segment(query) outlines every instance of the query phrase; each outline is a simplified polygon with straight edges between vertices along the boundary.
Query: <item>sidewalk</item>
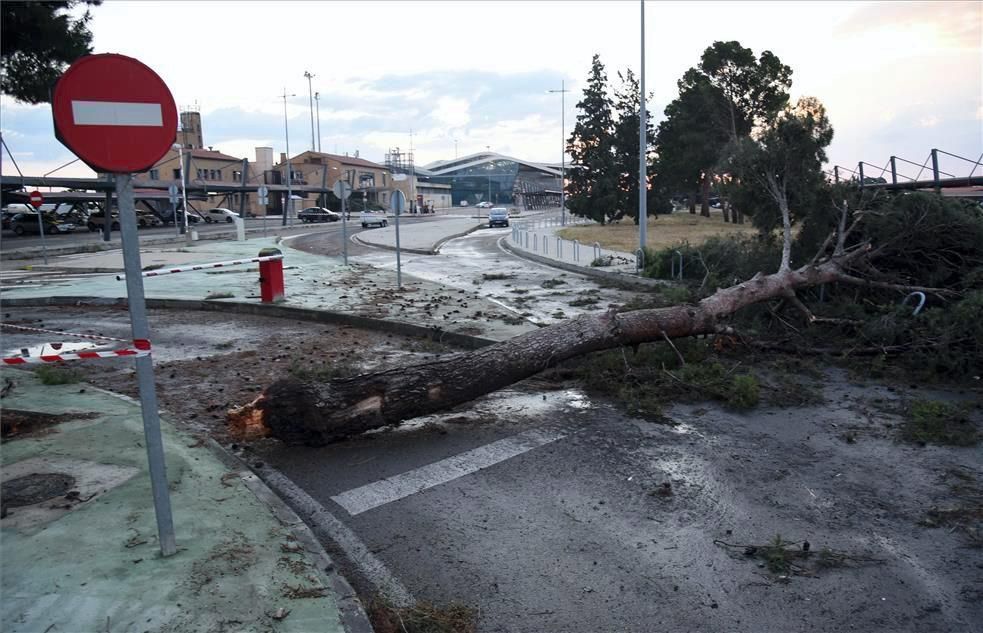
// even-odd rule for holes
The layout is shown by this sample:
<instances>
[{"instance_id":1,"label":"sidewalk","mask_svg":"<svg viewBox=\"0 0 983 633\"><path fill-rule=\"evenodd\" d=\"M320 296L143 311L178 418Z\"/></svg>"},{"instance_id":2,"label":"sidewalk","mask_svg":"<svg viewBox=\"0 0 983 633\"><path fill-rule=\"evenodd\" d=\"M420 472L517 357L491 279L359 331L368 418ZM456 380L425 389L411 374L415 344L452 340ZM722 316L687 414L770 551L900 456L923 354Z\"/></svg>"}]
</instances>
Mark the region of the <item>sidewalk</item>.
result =
<instances>
[{"instance_id":1,"label":"sidewalk","mask_svg":"<svg viewBox=\"0 0 983 633\"><path fill-rule=\"evenodd\" d=\"M276 631L306 633L344 631L343 616L351 630L370 631L350 591L337 592L337 578L325 577L322 564L314 564L323 551L304 551L316 541L297 538L286 506L270 507L259 500L253 488L266 488L246 469L224 464L204 440L186 435L162 418L164 446L178 552L166 559L160 556L139 404L83 384L43 385L33 373L2 367L0 378L14 380L14 387L3 401L5 443L0 462L6 516L2 523L2 630L10 632L145 631ZM19 426L16 437L6 437L9 425Z\"/></svg>"},{"instance_id":2,"label":"sidewalk","mask_svg":"<svg viewBox=\"0 0 983 633\"><path fill-rule=\"evenodd\" d=\"M559 238L556 234L564 228L585 223L568 218L566 226L561 226L558 218L539 219L512 222L512 230L508 238L508 243L511 249L529 254L555 262L582 269L634 275L636 271L636 254L602 248L596 244L587 244Z\"/></svg>"}]
</instances>

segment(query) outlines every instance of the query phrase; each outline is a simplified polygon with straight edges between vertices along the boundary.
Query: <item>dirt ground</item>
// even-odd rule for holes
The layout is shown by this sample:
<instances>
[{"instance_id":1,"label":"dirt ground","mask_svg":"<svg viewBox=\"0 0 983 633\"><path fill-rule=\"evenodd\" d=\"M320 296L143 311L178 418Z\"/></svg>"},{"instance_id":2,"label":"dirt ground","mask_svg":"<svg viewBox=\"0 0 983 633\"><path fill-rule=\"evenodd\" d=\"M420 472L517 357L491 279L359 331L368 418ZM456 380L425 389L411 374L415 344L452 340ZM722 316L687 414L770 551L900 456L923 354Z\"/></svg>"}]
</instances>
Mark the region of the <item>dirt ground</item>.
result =
<instances>
[{"instance_id":1,"label":"dirt ground","mask_svg":"<svg viewBox=\"0 0 983 633\"><path fill-rule=\"evenodd\" d=\"M528 505L522 489L510 490L501 513L520 512L515 524L529 525L522 546L505 540L501 547L530 549L515 569L487 542L476 541L464 527L480 518L455 491L445 511L456 518L460 541L446 540L453 553L436 556L403 534L398 540L381 527L363 537L392 557L390 565L411 575L431 567L450 589L427 596L438 601L461 600L462 587L475 586L480 630L654 630L694 630L775 631L978 631L983 612L983 461L979 447L921 446L898 439L904 403L914 398L965 403L980 423L980 389L882 383L829 368L801 379L814 382L823 399L789 407L766 406L741 414L712 403L680 403L667 411L675 426L634 417L603 401L571 418L570 440L544 461L510 476L517 481L547 478L557 497L545 502L539 484L531 483ZM457 351L434 343L350 328L264 318L160 310L149 313L154 333L158 398L171 417L228 445L224 411L253 399L272 380L296 368L316 370L339 365L369 369ZM521 592L496 606L483 577L466 578L502 564L498 577L522 584L553 564L549 531L583 532L584 543L564 545L578 561L587 546L594 561L575 582L592 584L607 567L615 589L578 594L566 604L539 604L536 620L520 610ZM127 338L127 313L122 309L19 308L6 310L3 322ZM83 378L95 386L137 396L130 363L87 363ZM418 520L425 535L443 528L403 508L396 525L404 533ZM43 339L4 330L4 355ZM518 384L514 389L534 394L548 386L542 380ZM357 438L351 441L352 450L371 444ZM447 415L467 415L467 405ZM322 455L345 450L335 445ZM498 424L517 425L504 417Z\"/></svg>"}]
</instances>

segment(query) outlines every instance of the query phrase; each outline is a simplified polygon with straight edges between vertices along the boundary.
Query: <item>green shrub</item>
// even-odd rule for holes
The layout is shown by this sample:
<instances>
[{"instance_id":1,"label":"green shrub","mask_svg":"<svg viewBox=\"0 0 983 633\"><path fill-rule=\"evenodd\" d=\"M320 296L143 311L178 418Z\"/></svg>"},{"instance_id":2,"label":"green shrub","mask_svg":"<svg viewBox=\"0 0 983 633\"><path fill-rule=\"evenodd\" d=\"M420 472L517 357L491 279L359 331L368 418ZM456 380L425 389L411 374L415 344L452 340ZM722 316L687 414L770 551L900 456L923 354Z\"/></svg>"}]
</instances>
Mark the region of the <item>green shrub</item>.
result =
<instances>
[{"instance_id":1,"label":"green shrub","mask_svg":"<svg viewBox=\"0 0 983 633\"><path fill-rule=\"evenodd\" d=\"M38 377L41 383L45 385L58 385L76 383L82 380L83 375L80 371L59 365L41 365L35 369L35 373Z\"/></svg>"},{"instance_id":2,"label":"green shrub","mask_svg":"<svg viewBox=\"0 0 983 633\"><path fill-rule=\"evenodd\" d=\"M979 432L976 425L970 417L966 408L939 401L919 400L911 403L905 413L906 420L901 427L901 437L907 441L923 444L931 443L960 446L968 446L975 445L979 438Z\"/></svg>"}]
</instances>

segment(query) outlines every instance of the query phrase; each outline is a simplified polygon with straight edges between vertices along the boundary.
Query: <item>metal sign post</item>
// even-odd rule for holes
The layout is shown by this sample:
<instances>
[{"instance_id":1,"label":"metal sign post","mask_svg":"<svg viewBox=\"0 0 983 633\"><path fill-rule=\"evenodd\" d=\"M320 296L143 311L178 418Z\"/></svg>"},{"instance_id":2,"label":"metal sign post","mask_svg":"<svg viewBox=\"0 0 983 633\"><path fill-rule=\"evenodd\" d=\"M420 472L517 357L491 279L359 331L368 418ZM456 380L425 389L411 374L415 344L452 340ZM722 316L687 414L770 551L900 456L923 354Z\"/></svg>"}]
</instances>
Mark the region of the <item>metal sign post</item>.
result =
<instances>
[{"instance_id":1,"label":"metal sign post","mask_svg":"<svg viewBox=\"0 0 983 633\"><path fill-rule=\"evenodd\" d=\"M402 191L397 189L393 193L391 200L391 205L395 215L396 256L397 262L397 288L402 289L401 278L401 257L400 242L399 219L401 214L405 208L406 200L405 195Z\"/></svg>"},{"instance_id":2,"label":"metal sign post","mask_svg":"<svg viewBox=\"0 0 983 633\"><path fill-rule=\"evenodd\" d=\"M99 54L80 58L61 76L52 93L52 108L56 137L95 171L116 174L115 185L118 204L128 303L134 340L149 340L131 173L146 171L165 155L175 141L178 117L173 95L158 74L138 60L117 54ZM152 357L148 354L135 358L151 484L161 552L165 556L174 555L176 548L153 373ZM105 212L105 226L108 231L112 224L111 208L108 203Z\"/></svg>"},{"instance_id":3,"label":"metal sign post","mask_svg":"<svg viewBox=\"0 0 983 633\"><path fill-rule=\"evenodd\" d=\"M333 186L333 193L341 200L342 222L343 254L344 265L348 266L348 250L347 246L348 242L347 233L347 200L350 196L352 191L351 185L346 180L337 180Z\"/></svg>"},{"instance_id":4,"label":"metal sign post","mask_svg":"<svg viewBox=\"0 0 983 633\"><path fill-rule=\"evenodd\" d=\"M180 226L177 217L178 186L172 183L168 188L169 200L171 205L172 217L175 226L176 236L180 236Z\"/></svg>"},{"instance_id":5,"label":"metal sign post","mask_svg":"<svg viewBox=\"0 0 983 633\"><path fill-rule=\"evenodd\" d=\"M164 557L176 553L176 547L164 457L163 446L153 372L152 357L147 355L135 359L152 491L161 550ZM128 174L117 174L116 186L129 311L133 338L150 340L149 327L147 320L132 183L132 176Z\"/></svg>"},{"instance_id":6,"label":"metal sign post","mask_svg":"<svg viewBox=\"0 0 983 633\"><path fill-rule=\"evenodd\" d=\"M40 191L32 191L29 197L29 202L31 206L33 206L38 216L38 224L43 256L43 260L46 266L48 262L46 247L44 227L42 215L40 208L43 203L43 197Z\"/></svg>"},{"instance_id":7,"label":"metal sign post","mask_svg":"<svg viewBox=\"0 0 983 633\"><path fill-rule=\"evenodd\" d=\"M261 206L268 206L269 202L268 197L268 186L262 185L257 188L258 204ZM263 236L266 237L267 233L267 214L268 209L265 209L263 216Z\"/></svg>"}]
</instances>

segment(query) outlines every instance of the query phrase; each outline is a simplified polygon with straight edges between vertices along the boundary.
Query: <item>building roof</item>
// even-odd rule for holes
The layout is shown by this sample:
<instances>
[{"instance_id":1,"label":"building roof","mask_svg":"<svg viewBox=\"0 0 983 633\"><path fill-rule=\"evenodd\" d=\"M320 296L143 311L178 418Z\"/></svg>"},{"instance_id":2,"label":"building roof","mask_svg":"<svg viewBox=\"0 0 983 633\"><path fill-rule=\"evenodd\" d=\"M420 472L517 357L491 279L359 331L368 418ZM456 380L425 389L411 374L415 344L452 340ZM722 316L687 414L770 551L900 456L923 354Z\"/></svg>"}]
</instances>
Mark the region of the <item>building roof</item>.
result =
<instances>
[{"instance_id":1,"label":"building roof","mask_svg":"<svg viewBox=\"0 0 983 633\"><path fill-rule=\"evenodd\" d=\"M192 150L185 150L190 153L193 158L198 158L219 160L240 162L244 159L234 157L221 152L203 149L190 149Z\"/></svg>"},{"instance_id":2,"label":"building roof","mask_svg":"<svg viewBox=\"0 0 983 633\"><path fill-rule=\"evenodd\" d=\"M439 175L448 174L463 168L471 167L492 161L501 160L511 161L554 176L560 177L560 170L553 166L542 163L538 163L517 158L492 152L480 152L455 159L435 161L426 165L425 169L432 175Z\"/></svg>"},{"instance_id":3,"label":"building roof","mask_svg":"<svg viewBox=\"0 0 983 633\"><path fill-rule=\"evenodd\" d=\"M308 155L336 161L346 165L358 166L376 169L386 169L385 166L362 158L311 151L306 151L297 155L290 159L292 163L303 156Z\"/></svg>"}]
</instances>

